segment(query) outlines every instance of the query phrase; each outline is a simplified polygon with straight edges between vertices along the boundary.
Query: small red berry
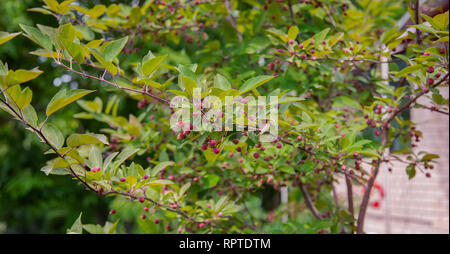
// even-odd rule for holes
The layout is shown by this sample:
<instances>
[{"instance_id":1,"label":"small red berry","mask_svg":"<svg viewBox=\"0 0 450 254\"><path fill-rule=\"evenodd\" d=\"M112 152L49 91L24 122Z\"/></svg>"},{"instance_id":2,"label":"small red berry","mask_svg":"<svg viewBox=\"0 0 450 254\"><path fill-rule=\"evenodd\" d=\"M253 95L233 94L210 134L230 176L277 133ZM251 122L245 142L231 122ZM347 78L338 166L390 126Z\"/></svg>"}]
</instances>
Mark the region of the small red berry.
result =
<instances>
[{"instance_id":1,"label":"small red berry","mask_svg":"<svg viewBox=\"0 0 450 254\"><path fill-rule=\"evenodd\" d=\"M253 156L256 160L257 159L259 158L259 153L254 153Z\"/></svg>"},{"instance_id":2,"label":"small red berry","mask_svg":"<svg viewBox=\"0 0 450 254\"><path fill-rule=\"evenodd\" d=\"M276 147L279 149L282 148L282 144L281 143L277 143Z\"/></svg>"},{"instance_id":3,"label":"small red berry","mask_svg":"<svg viewBox=\"0 0 450 254\"><path fill-rule=\"evenodd\" d=\"M139 202L142 203L145 201L144 197L139 197Z\"/></svg>"},{"instance_id":4,"label":"small red berry","mask_svg":"<svg viewBox=\"0 0 450 254\"><path fill-rule=\"evenodd\" d=\"M440 48L439 53L443 55L443 53L444 55L446 51L445 48Z\"/></svg>"},{"instance_id":5,"label":"small red berry","mask_svg":"<svg viewBox=\"0 0 450 254\"><path fill-rule=\"evenodd\" d=\"M144 207L144 211L147 212L149 211L149 208L148 207Z\"/></svg>"},{"instance_id":6,"label":"small red berry","mask_svg":"<svg viewBox=\"0 0 450 254\"><path fill-rule=\"evenodd\" d=\"M220 150L219 148L215 147L212 149L213 153L218 154L219 154Z\"/></svg>"},{"instance_id":7,"label":"small red berry","mask_svg":"<svg viewBox=\"0 0 450 254\"><path fill-rule=\"evenodd\" d=\"M434 69L431 65L427 70L427 72L431 74L432 73L434 72Z\"/></svg>"},{"instance_id":8,"label":"small red berry","mask_svg":"<svg viewBox=\"0 0 450 254\"><path fill-rule=\"evenodd\" d=\"M233 143L236 144L240 143L239 142L239 140L237 139L233 139Z\"/></svg>"},{"instance_id":9,"label":"small red berry","mask_svg":"<svg viewBox=\"0 0 450 254\"><path fill-rule=\"evenodd\" d=\"M115 214L116 212L115 208L114 210L113 208L110 212L110 214Z\"/></svg>"},{"instance_id":10,"label":"small red berry","mask_svg":"<svg viewBox=\"0 0 450 254\"><path fill-rule=\"evenodd\" d=\"M154 222L155 224L159 224L160 220L159 222L159 219L155 219Z\"/></svg>"},{"instance_id":11,"label":"small red berry","mask_svg":"<svg viewBox=\"0 0 450 254\"><path fill-rule=\"evenodd\" d=\"M212 147L214 147L216 145L216 141L213 139L212 138L209 142L209 146Z\"/></svg>"},{"instance_id":12,"label":"small red berry","mask_svg":"<svg viewBox=\"0 0 450 254\"><path fill-rule=\"evenodd\" d=\"M142 214L141 217L142 219L146 219L146 215L144 214Z\"/></svg>"},{"instance_id":13,"label":"small red berry","mask_svg":"<svg viewBox=\"0 0 450 254\"><path fill-rule=\"evenodd\" d=\"M121 177L120 180L120 182L125 182L126 180L126 178L125 177Z\"/></svg>"},{"instance_id":14,"label":"small red berry","mask_svg":"<svg viewBox=\"0 0 450 254\"><path fill-rule=\"evenodd\" d=\"M201 150L206 150L207 149L207 145L205 144L204 143L201 147Z\"/></svg>"},{"instance_id":15,"label":"small red berry","mask_svg":"<svg viewBox=\"0 0 450 254\"><path fill-rule=\"evenodd\" d=\"M147 174L143 176L144 179L148 179L149 177Z\"/></svg>"},{"instance_id":16,"label":"small red berry","mask_svg":"<svg viewBox=\"0 0 450 254\"><path fill-rule=\"evenodd\" d=\"M434 79L432 78L428 78L427 80L427 84L430 85L432 85L434 83Z\"/></svg>"}]
</instances>

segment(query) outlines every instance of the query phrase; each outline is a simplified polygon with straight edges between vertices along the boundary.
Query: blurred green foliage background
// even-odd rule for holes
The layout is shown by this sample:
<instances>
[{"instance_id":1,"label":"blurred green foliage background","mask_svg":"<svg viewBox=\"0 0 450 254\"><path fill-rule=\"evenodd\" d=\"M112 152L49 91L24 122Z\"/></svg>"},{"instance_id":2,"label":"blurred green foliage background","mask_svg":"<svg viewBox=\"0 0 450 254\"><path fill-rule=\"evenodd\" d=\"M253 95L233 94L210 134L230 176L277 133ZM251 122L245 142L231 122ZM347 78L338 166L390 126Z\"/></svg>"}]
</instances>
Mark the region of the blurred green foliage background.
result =
<instances>
[{"instance_id":1,"label":"blurred green foliage background","mask_svg":"<svg viewBox=\"0 0 450 254\"><path fill-rule=\"evenodd\" d=\"M94 193L84 191L82 187L75 184L69 177L61 176L48 177L38 169L45 165L46 158L43 154L48 149L34 134L26 130L19 122L11 120L4 111L0 111L0 233L64 233L83 210L83 222L103 224L107 219L109 199L102 198ZM23 36L20 36L0 47L0 58L13 69L31 69L38 66L46 72L30 84L39 96L33 97L33 103L37 109L43 111L46 104L58 90L54 83L54 79L66 74L63 70L52 67L49 60L40 59L36 56L28 53L36 49L36 46ZM19 24L35 25L34 23L55 26L55 18L27 11L28 8L39 6L43 2L36 0L0 0L0 31L16 32L20 31ZM71 117L79 107L75 104L59 113L55 123L64 130L65 134L74 132L81 127L78 121ZM60 86L70 86L70 82L62 82ZM85 1L92 5L95 1Z\"/></svg>"}]
</instances>

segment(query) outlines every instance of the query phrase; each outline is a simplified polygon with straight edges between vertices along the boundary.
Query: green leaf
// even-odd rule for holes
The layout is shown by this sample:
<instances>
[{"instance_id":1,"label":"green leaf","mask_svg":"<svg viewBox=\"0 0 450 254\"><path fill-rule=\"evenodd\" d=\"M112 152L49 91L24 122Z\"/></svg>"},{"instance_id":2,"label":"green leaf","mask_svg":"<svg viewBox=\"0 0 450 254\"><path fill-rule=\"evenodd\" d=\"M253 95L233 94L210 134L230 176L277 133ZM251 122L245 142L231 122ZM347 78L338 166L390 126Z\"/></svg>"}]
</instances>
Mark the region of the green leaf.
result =
<instances>
[{"instance_id":1,"label":"green leaf","mask_svg":"<svg viewBox=\"0 0 450 254\"><path fill-rule=\"evenodd\" d=\"M151 171L151 176L153 177L157 175L160 171L170 166L174 165L174 162L172 161L164 161L166 162L162 162L155 166Z\"/></svg>"},{"instance_id":2,"label":"green leaf","mask_svg":"<svg viewBox=\"0 0 450 254\"><path fill-rule=\"evenodd\" d=\"M82 213L81 212L79 216L71 227L71 228L67 230L67 234L82 234L82 229L83 227L81 219L82 215Z\"/></svg>"},{"instance_id":3,"label":"green leaf","mask_svg":"<svg viewBox=\"0 0 450 254\"><path fill-rule=\"evenodd\" d=\"M352 97L348 96L341 96L334 98L334 100L333 107L340 106L345 106L360 109L362 109L360 104L355 100Z\"/></svg>"},{"instance_id":4,"label":"green leaf","mask_svg":"<svg viewBox=\"0 0 450 254\"><path fill-rule=\"evenodd\" d=\"M420 64L416 64L407 67L398 72L395 76L395 77L399 77L406 76L406 75L416 71L420 69L425 68L425 66Z\"/></svg>"},{"instance_id":5,"label":"green leaf","mask_svg":"<svg viewBox=\"0 0 450 254\"><path fill-rule=\"evenodd\" d=\"M180 75L181 82L186 90L190 96L193 96L193 91L197 86L197 82L190 78L186 76L182 75Z\"/></svg>"},{"instance_id":6,"label":"green leaf","mask_svg":"<svg viewBox=\"0 0 450 254\"><path fill-rule=\"evenodd\" d=\"M40 8L30 8L28 9L27 10L27 11L34 12L43 13L41 14L48 15L53 15L53 13L52 12L47 10L48 9Z\"/></svg>"},{"instance_id":7,"label":"green leaf","mask_svg":"<svg viewBox=\"0 0 450 254\"><path fill-rule=\"evenodd\" d=\"M278 169L283 172L290 174L296 173L295 172L295 171L292 167L287 165L284 165L278 168Z\"/></svg>"},{"instance_id":8,"label":"green leaf","mask_svg":"<svg viewBox=\"0 0 450 254\"><path fill-rule=\"evenodd\" d=\"M116 169L131 156L133 155L140 150L139 148L127 147L125 149L121 151L119 155L117 156L117 160L114 162L113 167L114 171Z\"/></svg>"},{"instance_id":9,"label":"green leaf","mask_svg":"<svg viewBox=\"0 0 450 254\"><path fill-rule=\"evenodd\" d=\"M108 222L105 224L104 231L108 234L115 234L116 230L119 220L117 220L114 224L110 225L112 224Z\"/></svg>"},{"instance_id":10,"label":"green leaf","mask_svg":"<svg viewBox=\"0 0 450 254\"><path fill-rule=\"evenodd\" d=\"M12 104L16 106L22 111L24 107L30 104L32 99L32 91L27 86L25 89L21 90L20 86L16 85L9 88L7 91L8 98L14 102Z\"/></svg>"},{"instance_id":11,"label":"green leaf","mask_svg":"<svg viewBox=\"0 0 450 254\"><path fill-rule=\"evenodd\" d=\"M437 15L433 17L433 20L436 25L436 29L440 31L444 31L448 29L447 28L449 24L449 11L444 12L446 13L442 13Z\"/></svg>"},{"instance_id":12,"label":"green leaf","mask_svg":"<svg viewBox=\"0 0 450 254\"><path fill-rule=\"evenodd\" d=\"M100 144L108 144L108 143L105 136L100 134L71 134L67 139L67 146L71 147L75 147L83 145Z\"/></svg>"},{"instance_id":13,"label":"green leaf","mask_svg":"<svg viewBox=\"0 0 450 254\"><path fill-rule=\"evenodd\" d=\"M89 94L95 91L95 90L73 89L69 91L66 90L68 89L62 89L53 97L47 107L46 113L47 117L48 117L60 109L81 98L88 94Z\"/></svg>"},{"instance_id":14,"label":"green leaf","mask_svg":"<svg viewBox=\"0 0 450 254\"><path fill-rule=\"evenodd\" d=\"M109 42L104 45L103 52L104 59L109 62L110 62L115 58L118 56L118 55L122 50L126 44L128 40L128 36L125 37L117 40L116 40Z\"/></svg>"},{"instance_id":15,"label":"green leaf","mask_svg":"<svg viewBox=\"0 0 450 254\"><path fill-rule=\"evenodd\" d=\"M432 34L437 35L437 32L439 32L430 26L424 25L426 24L417 24L419 25L415 25L411 26L414 27L418 29Z\"/></svg>"},{"instance_id":16,"label":"green leaf","mask_svg":"<svg viewBox=\"0 0 450 254\"><path fill-rule=\"evenodd\" d=\"M96 146L93 146L89 154L89 160L92 164L91 163L91 167L97 167L102 168L103 161L102 156L100 149Z\"/></svg>"},{"instance_id":17,"label":"green leaf","mask_svg":"<svg viewBox=\"0 0 450 254\"><path fill-rule=\"evenodd\" d=\"M318 33L313 36L312 38L314 38L315 42L315 44L316 46L320 44L326 37L326 36L328 33L330 29L331 28L327 28Z\"/></svg>"},{"instance_id":18,"label":"green leaf","mask_svg":"<svg viewBox=\"0 0 450 254\"><path fill-rule=\"evenodd\" d=\"M416 175L416 173L415 164L409 164L406 168L406 172L410 180L411 179Z\"/></svg>"},{"instance_id":19,"label":"green leaf","mask_svg":"<svg viewBox=\"0 0 450 254\"><path fill-rule=\"evenodd\" d=\"M175 184L171 181L169 180L157 179L159 180L150 181L152 182L148 183L148 185L153 186L169 185Z\"/></svg>"},{"instance_id":20,"label":"green leaf","mask_svg":"<svg viewBox=\"0 0 450 254\"><path fill-rule=\"evenodd\" d=\"M214 186L219 182L220 178L219 176L211 174L207 174L204 178L204 187L209 189L210 188Z\"/></svg>"},{"instance_id":21,"label":"green leaf","mask_svg":"<svg viewBox=\"0 0 450 254\"><path fill-rule=\"evenodd\" d=\"M112 161L119 153L120 152L115 152L113 153L112 153L106 157L103 163L103 166L104 170L107 170L109 165Z\"/></svg>"},{"instance_id":22,"label":"green leaf","mask_svg":"<svg viewBox=\"0 0 450 254\"><path fill-rule=\"evenodd\" d=\"M62 158L59 157L55 159L52 166L52 171L55 169L61 168L62 169L68 168L70 165L70 163L66 160ZM66 172L63 173L66 174ZM55 172L51 172L53 173Z\"/></svg>"},{"instance_id":23,"label":"green leaf","mask_svg":"<svg viewBox=\"0 0 450 254\"><path fill-rule=\"evenodd\" d=\"M36 127L38 123L38 117L36 112L34 108L31 104L29 104L23 108L22 112L24 120L30 124L34 127Z\"/></svg>"},{"instance_id":24,"label":"green leaf","mask_svg":"<svg viewBox=\"0 0 450 254\"><path fill-rule=\"evenodd\" d=\"M6 32L0 31L0 45L1 45L12 39L17 36L21 34L20 32L14 33L11 34Z\"/></svg>"},{"instance_id":25,"label":"green leaf","mask_svg":"<svg viewBox=\"0 0 450 254\"><path fill-rule=\"evenodd\" d=\"M278 104L283 104L287 103L296 102L304 100L303 98L295 97L283 97L278 99Z\"/></svg>"},{"instance_id":26,"label":"green leaf","mask_svg":"<svg viewBox=\"0 0 450 254\"><path fill-rule=\"evenodd\" d=\"M105 232L102 226L98 225L90 224L86 224L88 225L83 225L83 229L84 229L91 234L105 234Z\"/></svg>"},{"instance_id":27,"label":"green leaf","mask_svg":"<svg viewBox=\"0 0 450 254\"><path fill-rule=\"evenodd\" d=\"M283 43L286 43L288 41L287 36L284 32L278 29L274 28L270 28L265 31L270 34L276 38L280 39Z\"/></svg>"},{"instance_id":28,"label":"green leaf","mask_svg":"<svg viewBox=\"0 0 450 254\"><path fill-rule=\"evenodd\" d=\"M191 185L191 183L187 182L189 183L184 184L180 189L179 193L178 194L179 197L183 196L190 187Z\"/></svg>"},{"instance_id":29,"label":"green leaf","mask_svg":"<svg viewBox=\"0 0 450 254\"><path fill-rule=\"evenodd\" d=\"M7 81L8 86L12 85L21 84L27 82L36 78L44 72L37 69L29 70L24 70L20 69L15 71L11 70L8 72Z\"/></svg>"},{"instance_id":30,"label":"green leaf","mask_svg":"<svg viewBox=\"0 0 450 254\"><path fill-rule=\"evenodd\" d=\"M240 91L239 95L241 95L258 87L269 81L275 77L273 76L261 75L263 76L258 76L250 79L244 82L244 83L239 90Z\"/></svg>"},{"instance_id":31,"label":"green leaf","mask_svg":"<svg viewBox=\"0 0 450 254\"><path fill-rule=\"evenodd\" d=\"M218 212L223 209L223 208L225 205L228 198L228 196L222 196L215 205L214 208L215 211Z\"/></svg>"},{"instance_id":32,"label":"green leaf","mask_svg":"<svg viewBox=\"0 0 450 254\"><path fill-rule=\"evenodd\" d=\"M47 123L43 126L42 131L42 132L47 140L49 141L49 143L57 149L60 149L64 144L64 137L60 130L56 127L53 125L49 123Z\"/></svg>"},{"instance_id":33,"label":"green leaf","mask_svg":"<svg viewBox=\"0 0 450 254\"><path fill-rule=\"evenodd\" d=\"M214 82L214 87L224 90L232 89L230 81L225 77L222 75L218 73L215 75Z\"/></svg>"},{"instance_id":34,"label":"green leaf","mask_svg":"<svg viewBox=\"0 0 450 254\"><path fill-rule=\"evenodd\" d=\"M42 47L50 51L52 51L52 47L53 45L49 36L41 33L37 28L21 24L20 23L20 27L25 31L27 37L31 39L33 41L38 44Z\"/></svg>"},{"instance_id":35,"label":"green leaf","mask_svg":"<svg viewBox=\"0 0 450 254\"><path fill-rule=\"evenodd\" d=\"M7 63L4 64L0 59L0 76L4 76L8 75L8 67Z\"/></svg>"},{"instance_id":36,"label":"green leaf","mask_svg":"<svg viewBox=\"0 0 450 254\"><path fill-rule=\"evenodd\" d=\"M291 40L295 40L299 32L299 30L297 26L291 26L288 31L288 39Z\"/></svg>"},{"instance_id":37,"label":"green leaf","mask_svg":"<svg viewBox=\"0 0 450 254\"><path fill-rule=\"evenodd\" d=\"M116 66L110 61L105 60L105 59L97 49L90 49L90 51L95 58L107 71L111 73L112 76L115 76L118 72L118 70Z\"/></svg>"},{"instance_id":38,"label":"green leaf","mask_svg":"<svg viewBox=\"0 0 450 254\"><path fill-rule=\"evenodd\" d=\"M152 58L146 61L142 64L142 73L145 75L143 76L149 77L158 67L164 60L167 56L168 55L162 55L164 56L160 56Z\"/></svg>"},{"instance_id":39,"label":"green leaf","mask_svg":"<svg viewBox=\"0 0 450 254\"><path fill-rule=\"evenodd\" d=\"M423 156L422 161L431 161L431 160L440 158L440 156L436 154L427 154Z\"/></svg>"}]
</instances>

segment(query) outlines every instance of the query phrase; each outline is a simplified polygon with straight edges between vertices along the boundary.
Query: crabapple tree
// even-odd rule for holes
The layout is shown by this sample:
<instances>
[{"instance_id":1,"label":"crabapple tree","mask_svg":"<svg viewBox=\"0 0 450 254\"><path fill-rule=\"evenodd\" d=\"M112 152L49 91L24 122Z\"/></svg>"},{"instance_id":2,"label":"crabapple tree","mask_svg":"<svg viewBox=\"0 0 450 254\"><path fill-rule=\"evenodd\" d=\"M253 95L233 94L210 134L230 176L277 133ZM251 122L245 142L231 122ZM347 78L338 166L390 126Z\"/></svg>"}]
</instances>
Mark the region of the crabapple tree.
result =
<instances>
[{"instance_id":1,"label":"crabapple tree","mask_svg":"<svg viewBox=\"0 0 450 254\"><path fill-rule=\"evenodd\" d=\"M42 110L32 106L33 95L40 96L27 82L45 74L45 70L25 70L0 61L0 107L48 146L48 161L40 170L47 175L67 175L86 190L114 200L106 225L83 224L81 214L67 233L115 233L122 217L130 213L142 233L364 233L364 221L368 206L379 207L380 201L370 200L371 194L382 193L382 187L375 182L379 171L396 160L404 164L405 174L412 178L418 173L429 177L437 156L420 150L421 132L407 117L411 108L428 108L431 114L448 114L448 100L440 92L449 85L448 11L432 17L419 13L417 1L349 0L226 0L222 1L159 0L133 1L134 5L113 3L85 6L74 0L44 0L42 5L28 10L55 17L56 25L21 25L17 33L0 33L0 45L18 36L25 36L37 47L31 54L52 62L54 66L80 80L85 87L62 87ZM179 109L170 106L176 96L186 98L187 111L211 124L225 122L226 97L239 98L241 118L231 118L231 128L214 131L197 128L194 122L178 120L176 129L171 127L171 119ZM270 143L260 141L265 130L251 129L250 97L276 97L278 104L262 106L264 120L273 107L277 110L277 134ZM77 103L79 111L74 117L84 124L94 121L102 124L100 129L80 129L79 133L65 134L52 120L58 117L57 112ZM411 25L402 28L395 25L407 9L412 19ZM347 187L347 200L338 200L335 187L341 183ZM355 187L365 191L359 200L354 194ZM197 90L201 90L198 104L194 100ZM418 98L429 100L427 105L419 104ZM208 101L213 96L223 103ZM280 201L280 192L286 197Z\"/></svg>"}]
</instances>

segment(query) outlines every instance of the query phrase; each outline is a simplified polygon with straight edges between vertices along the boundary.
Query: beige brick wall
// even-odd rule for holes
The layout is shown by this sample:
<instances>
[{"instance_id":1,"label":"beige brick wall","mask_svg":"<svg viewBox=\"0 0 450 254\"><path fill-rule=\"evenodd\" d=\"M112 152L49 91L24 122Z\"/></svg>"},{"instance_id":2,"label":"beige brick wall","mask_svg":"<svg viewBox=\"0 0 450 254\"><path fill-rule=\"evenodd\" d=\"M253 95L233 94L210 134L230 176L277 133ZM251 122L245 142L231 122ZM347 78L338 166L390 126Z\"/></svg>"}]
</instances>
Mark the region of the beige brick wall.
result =
<instances>
[{"instance_id":1,"label":"beige brick wall","mask_svg":"<svg viewBox=\"0 0 450 254\"><path fill-rule=\"evenodd\" d=\"M378 177L378 182L384 187L386 196L379 209L369 208L367 216L366 227L366 232L377 233L449 233L449 116L423 109L413 109L411 112L411 120L417 124L417 129L423 132L423 138L416 151L426 151L432 153L438 154L440 158L434 170L431 171L432 177L427 179L422 173L418 172L415 178L409 181L405 171L405 165L400 163L395 165L391 174L385 169L381 171ZM448 87L441 90L445 98L448 98ZM421 98L418 103L426 104L427 99Z\"/></svg>"},{"instance_id":2,"label":"beige brick wall","mask_svg":"<svg viewBox=\"0 0 450 254\"><path fill-rule=\"evenodd\" d=\"M370 233L403 233L407 234L424 233L428 234L449 233L449 116L423 109L412 109L411 114L411 120L417 124L417 129L423 132L423 137L416 151L425 151L439 155L438 163L431 172L431 178L426 178L424 174L418 171L413 179L409 180L405 170L406 164L400 163L393 164L393 172L388 172L387 168L382 168L377 178L377 182L383 187L385 195L378 209L369 206L365 224L365 232ZM338 196L341 202L346 206L346 196L345 181L341 180L341 183L337 186ZM355 188L355 204L359 205L361 198L361 188ZM379 193L373 190L371 200L379 200ZM448 88L440 90L444 97L448 99ZM420 99L418 103L425 104L427 100Z\"/></svg>"}]
</instances>

